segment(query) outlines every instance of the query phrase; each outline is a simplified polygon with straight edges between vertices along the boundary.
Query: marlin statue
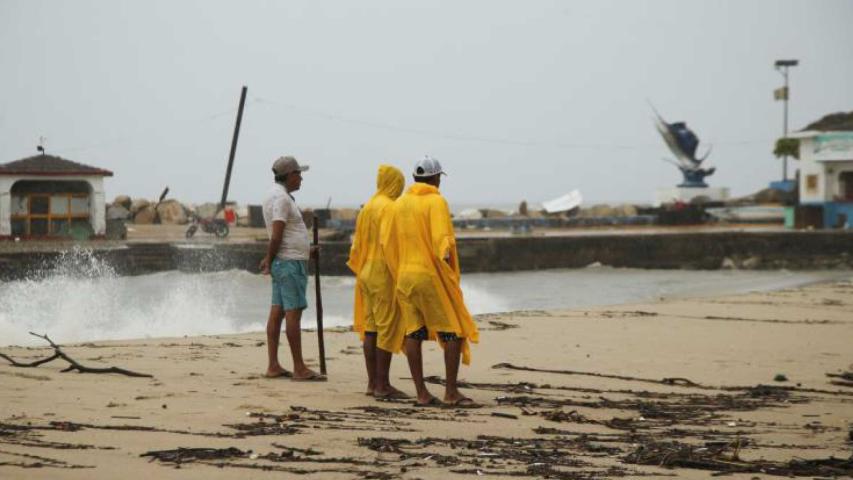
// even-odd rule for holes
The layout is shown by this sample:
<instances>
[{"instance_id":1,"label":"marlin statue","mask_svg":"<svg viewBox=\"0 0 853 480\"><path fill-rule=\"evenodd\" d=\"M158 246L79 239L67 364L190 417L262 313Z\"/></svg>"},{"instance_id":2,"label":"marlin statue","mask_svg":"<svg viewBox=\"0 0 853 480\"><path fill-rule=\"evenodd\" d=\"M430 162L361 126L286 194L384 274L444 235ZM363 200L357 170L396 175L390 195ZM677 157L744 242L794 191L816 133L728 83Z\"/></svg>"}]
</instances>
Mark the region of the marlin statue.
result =
<instances>
[{"instance_id":1,"label":"marlin statue","mask_svg":"<svg viewBox=\"0 0 853 480\"><path fill-rule=\"evenodd\" d=\"M704 156L700 157L695 156L700 141L695 133L687 127L686 122L679 122L667 123L650 102L648 102L656 116L655 126L677 161L665 160L676 165L681 171L684 177L684 182L678 187L699 188L708 187L703 178L711 175L716 171L714 167L706 169L701 168L701 164L709 155L711 151L710 145Z\"/></svg>"}]
</instances>

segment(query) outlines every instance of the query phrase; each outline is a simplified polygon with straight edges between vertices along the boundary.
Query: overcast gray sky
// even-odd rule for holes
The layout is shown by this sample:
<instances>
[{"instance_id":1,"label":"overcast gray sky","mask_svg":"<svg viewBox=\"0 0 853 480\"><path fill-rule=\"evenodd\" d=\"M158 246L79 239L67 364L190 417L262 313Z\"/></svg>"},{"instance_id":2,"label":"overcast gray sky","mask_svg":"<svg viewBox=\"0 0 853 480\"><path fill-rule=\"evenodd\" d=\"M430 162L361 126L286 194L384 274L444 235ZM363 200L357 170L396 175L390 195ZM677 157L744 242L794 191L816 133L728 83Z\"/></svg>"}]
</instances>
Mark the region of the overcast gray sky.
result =
<instances>
[{"instance_id":1,"label":"overcast gray sky","mask_svg":"<svg viewBox=\"0 0 853 480\"><path fill-rule=\"evenodd\" d=\"M394 163L407 173L424 153L438 158L450 174L441 188L452 205L515 204L523 198L536 203L579 188L588 202L651 202L656 188L675 185L682 178L676 168L661 161L670 155L654 129L646 99L650 99L669 121L684 120L714 150L706 164L718 167L709 184L730 187L734 196L750 193L781 177L781 165L770 152L782 129L782 106L771 94L783 81L772 65L777 58L798 58L802 63L792 71L791 127L796 130L827 113L853 109L853 1L574 1L542 0L508 1L242 1L0 0L0 164L35 154L40 135L46 137L47 153L115 171L106 184L108 199L120 194L153 198L168 184L174 197L189 202L217 201L220 196L241 85L249 90L229 197L242 203L259 203L271 180L270 165L278 155L291 154L311 166L298 197L303 205L323 205L329 196L337 206L362 204L373 192L377 164Z\"/></svg>"}]
</instances>

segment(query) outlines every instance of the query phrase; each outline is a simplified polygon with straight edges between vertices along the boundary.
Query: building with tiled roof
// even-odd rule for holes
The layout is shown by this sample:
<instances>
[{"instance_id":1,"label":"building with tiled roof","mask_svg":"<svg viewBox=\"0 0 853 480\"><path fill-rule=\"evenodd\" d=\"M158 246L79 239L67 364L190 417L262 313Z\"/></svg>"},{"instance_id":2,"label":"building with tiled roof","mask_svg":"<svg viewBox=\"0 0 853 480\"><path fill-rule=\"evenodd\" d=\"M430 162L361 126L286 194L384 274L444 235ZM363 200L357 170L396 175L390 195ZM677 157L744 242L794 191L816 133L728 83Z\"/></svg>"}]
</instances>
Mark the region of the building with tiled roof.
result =
<instances>
[{"instance_id":1,"label":"building with tiled roof","mask_svg":"<svg viewBox=\"0 0 853 480\"><path fill-rule=\"evenodd\" d=\"M41 154L0 165L0 238L34 238L102 236L106 234L105 201L103 178L114 175L111 171L79 163L56 156Z\"/></svg>"}]
</instances>

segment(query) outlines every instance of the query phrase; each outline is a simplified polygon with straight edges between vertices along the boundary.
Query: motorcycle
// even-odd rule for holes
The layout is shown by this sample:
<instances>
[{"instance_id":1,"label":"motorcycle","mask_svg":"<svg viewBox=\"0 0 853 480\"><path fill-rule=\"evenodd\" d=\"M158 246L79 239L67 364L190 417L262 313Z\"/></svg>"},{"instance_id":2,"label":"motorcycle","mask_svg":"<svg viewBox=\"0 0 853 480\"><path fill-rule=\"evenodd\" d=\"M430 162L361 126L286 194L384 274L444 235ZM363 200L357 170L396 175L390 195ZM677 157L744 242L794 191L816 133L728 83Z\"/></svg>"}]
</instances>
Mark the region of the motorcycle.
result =
<instances>
[{"instance_id":1,"label":"motorcycle","mask_svg":"<svg viewBox=\"0 0 853 480\"><path fill-rule=\"evenodd\" d=\"M229 227L227 223L224 219L212 218L200 218L196 215L192 215L192 221L185 234L186 238L189 239L193 237L200 227L203 232L213 234L218 238L225 238L229 233Z\"/></svg>"}]
</instances>

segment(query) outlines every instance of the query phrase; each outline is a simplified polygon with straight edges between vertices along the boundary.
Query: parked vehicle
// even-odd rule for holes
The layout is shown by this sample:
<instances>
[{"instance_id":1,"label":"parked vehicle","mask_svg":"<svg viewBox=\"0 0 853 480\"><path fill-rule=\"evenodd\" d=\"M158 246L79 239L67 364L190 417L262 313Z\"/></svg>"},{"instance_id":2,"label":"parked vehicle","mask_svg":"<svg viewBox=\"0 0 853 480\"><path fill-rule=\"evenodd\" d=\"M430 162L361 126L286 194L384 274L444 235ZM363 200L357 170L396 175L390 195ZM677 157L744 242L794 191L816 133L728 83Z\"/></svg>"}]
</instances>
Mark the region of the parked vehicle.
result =
<instances>
[{"instance_id":1,"label":"parked vehicle","mask_svg":"<svg viewBox=\"0 0 853 480\"><path fill-rule=\"evenodd\" d=\"M200 227L203 232L215 235L218 238L225 238L229 233L229 227L227 223L224 219L212 218L200 218L196 215L191 215L191 222L185 234L186 238L189 239L193 237Z\"/></svg>"}]
</instances>

